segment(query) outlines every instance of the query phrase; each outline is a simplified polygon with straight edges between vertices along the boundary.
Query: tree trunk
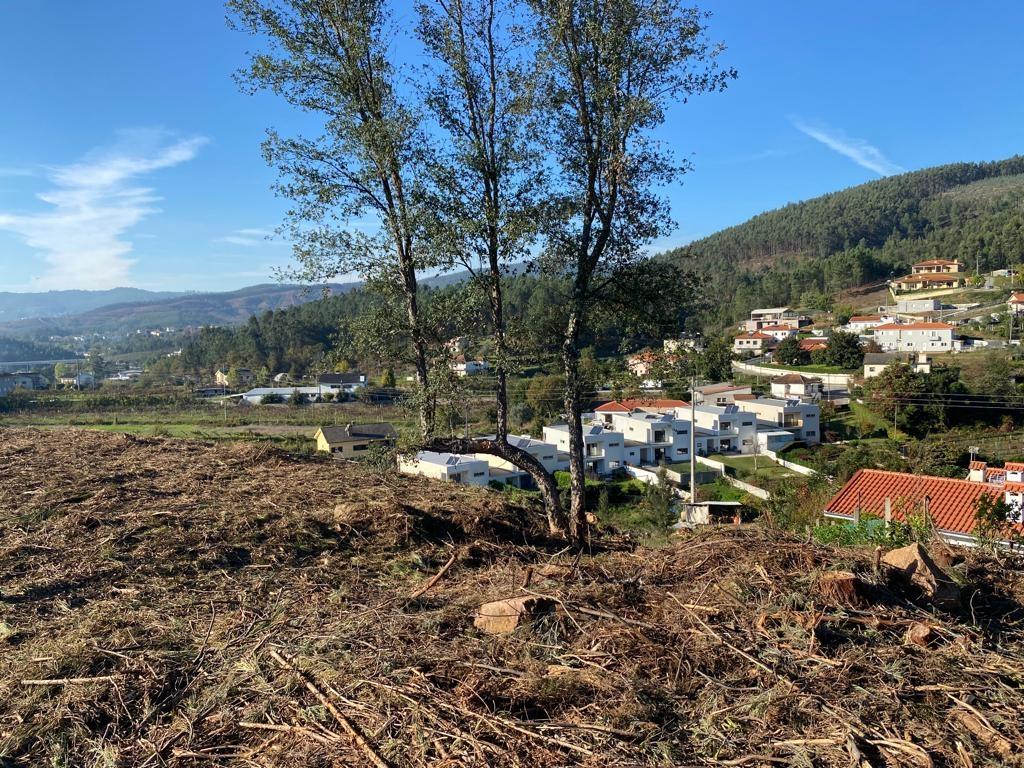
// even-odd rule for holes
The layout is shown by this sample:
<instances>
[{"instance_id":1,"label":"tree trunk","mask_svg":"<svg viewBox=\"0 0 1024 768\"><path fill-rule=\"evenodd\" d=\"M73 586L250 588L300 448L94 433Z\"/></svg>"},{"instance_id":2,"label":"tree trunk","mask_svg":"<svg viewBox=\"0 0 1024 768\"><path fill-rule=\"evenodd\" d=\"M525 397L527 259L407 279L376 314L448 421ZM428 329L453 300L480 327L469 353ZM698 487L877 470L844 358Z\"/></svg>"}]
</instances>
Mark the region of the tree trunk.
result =
<instances>
[{"instance_id":1,"label":"tree trunk","mask_svg":"<svg viewBox=\"0 0 1024 768\"><path fill-rule=\"evenodd\" d=\"M435 438L429 444L430 450L462 454L482 453L499 457L526 471L538 486L542 496L549 529L552 535L564 538L569 534L569 526L561 505L557 483L552 475L535 456L520 448L511 445L503 439L493 440L478 438Z\"/></svg>"},{"instance_id":2,"label":"tree trunk","mask_svg":"<svg viewBox=\"0 0 1024 768\"><path fill-rule=\"evenodd\" d=\"M579 356L578 347L580 324L579 313L574 310L570 316L562 349L562 354L565 377L565 414L569 431L570 483L570 508L568 521L570 539L578 545L584 541L587 529L585 485L586 476L584 459L585 447L582 426L582 407L579 380Z\"/></svg>"}]
</instances>

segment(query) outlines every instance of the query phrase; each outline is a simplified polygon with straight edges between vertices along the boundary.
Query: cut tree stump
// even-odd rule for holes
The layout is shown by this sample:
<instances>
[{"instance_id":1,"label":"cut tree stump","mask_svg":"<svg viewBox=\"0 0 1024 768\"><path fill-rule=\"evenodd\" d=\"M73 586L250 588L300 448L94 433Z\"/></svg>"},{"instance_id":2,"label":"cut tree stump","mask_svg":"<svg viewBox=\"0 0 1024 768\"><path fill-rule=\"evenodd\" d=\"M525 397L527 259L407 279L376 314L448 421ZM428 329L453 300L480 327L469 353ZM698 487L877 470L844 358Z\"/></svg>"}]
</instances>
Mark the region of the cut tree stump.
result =
<instances>
[{"instance_id":1,"label":"cut tree stump","mask_svg":"<svg viewBox=\"0 0 1024 768\"><path fill-rule=\"evenodd\" d=\"M552 611L554 607L554 600L537 596L523 596L483 603L479 608L474 623L475 627L488 634L506 634L512 632L518 627L531 622L539 616Z\"/></svg>"}]
</instances>

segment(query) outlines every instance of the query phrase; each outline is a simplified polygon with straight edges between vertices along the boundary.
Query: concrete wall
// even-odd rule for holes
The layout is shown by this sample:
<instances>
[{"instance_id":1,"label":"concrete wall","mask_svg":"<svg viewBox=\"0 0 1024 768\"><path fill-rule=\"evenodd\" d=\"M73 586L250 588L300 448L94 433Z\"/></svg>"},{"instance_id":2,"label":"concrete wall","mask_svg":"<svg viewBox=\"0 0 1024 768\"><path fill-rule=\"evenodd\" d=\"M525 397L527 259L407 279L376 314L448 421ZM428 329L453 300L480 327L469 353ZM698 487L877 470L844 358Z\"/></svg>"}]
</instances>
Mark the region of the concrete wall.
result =
<instances>
[{"instance_id":1,"label":"concrete wall","mask_svg":"<svg viewBox=\"0 0 1024 768\"><path fill-rule=\"evenodd\" d=\"M850 389L854 376L850 374L812 373L791 369L777 368L746 363L739 361L732 361L732 367L734 371L750 375L774 378L789 373L795 373L822 379L824 389Z\"/></svg>"}]
</instances>

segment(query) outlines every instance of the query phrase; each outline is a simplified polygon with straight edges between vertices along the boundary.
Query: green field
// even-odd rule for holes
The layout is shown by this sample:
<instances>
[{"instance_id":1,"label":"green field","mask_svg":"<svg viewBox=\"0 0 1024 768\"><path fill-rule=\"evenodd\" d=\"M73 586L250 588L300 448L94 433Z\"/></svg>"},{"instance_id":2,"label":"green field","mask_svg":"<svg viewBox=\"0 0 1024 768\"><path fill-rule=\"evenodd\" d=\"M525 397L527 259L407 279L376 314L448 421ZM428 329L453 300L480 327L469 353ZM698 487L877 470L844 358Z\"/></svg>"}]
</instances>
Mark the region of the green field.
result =
<instances>
[{"instance_id":1,"label":"green field","mask_svg":"<svg viewBox=\"0 0 1024 768\"><path fill-rule=\"evenodd\" d=\"M758 480L770 481L796 477L801 477L798 473L781 466L766 456L755 457L751 455L738 456L724 455L711 455L711 459L722 462L729 469L733 470L732 474L738 478L756 485ZM755 472L755 462L757 468Z\"/></svg>"}]
</instances>

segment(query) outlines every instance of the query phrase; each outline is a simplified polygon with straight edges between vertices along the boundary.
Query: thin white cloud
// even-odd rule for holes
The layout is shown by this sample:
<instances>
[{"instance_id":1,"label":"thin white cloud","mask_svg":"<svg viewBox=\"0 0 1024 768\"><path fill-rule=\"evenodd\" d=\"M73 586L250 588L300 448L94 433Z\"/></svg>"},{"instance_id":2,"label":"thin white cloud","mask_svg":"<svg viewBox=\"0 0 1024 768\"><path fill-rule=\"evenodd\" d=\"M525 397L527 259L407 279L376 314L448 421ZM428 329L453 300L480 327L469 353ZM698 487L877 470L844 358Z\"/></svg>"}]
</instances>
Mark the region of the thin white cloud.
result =
<instances>
[{"instance_id":1,"label":"thin white cloud","mask_svg":"<svg viewBox=\"0 0 1024 768\"><path fill-rule=\"evenodd\" d=\"M273 234L273 230L266 228L244 228L235 231L232 233L215 239L213 242L218 243L222 243L245 247L255 247L265 243L268 238Z\"/></svg>"},{"instance_id":2,"label":"thin white cloud","mask_svg":"<svg viewBox=\"0 0 1024 768\"><path fill-rule=\"evenodd\" d=\"M49 169L48 176L54 187L36 197L50 208L40 213L0 212L0 229L18 234L28 246L41 252L46 268L33 282L34 290L67 288L96 289L131 284L130 271L135 259L129 258L134 245L123 236L146 216L159 210L154 206L160 199L152 188L137 185L137 179L149 173L181 164L194 158L206 139L199 137L171 140L166 132L157 130L121 132L116 146L91 152L78 162Z\"/></svg>"},{"instance_id":3,"label":"thin white cloud","mask_svg":"<svg viewBox=\"0 0 1024 768\"><path fill-rule=\"evenodd\" d=\"M811 123L798 118L790 118L793 125L800 131L838 153L852 160L857 164L882 176L886 176L903 172L905 169L887 158L882 151L863 139L849 137L843 131L829 127L819 122Z\"/></svg>"}]
</instances>

